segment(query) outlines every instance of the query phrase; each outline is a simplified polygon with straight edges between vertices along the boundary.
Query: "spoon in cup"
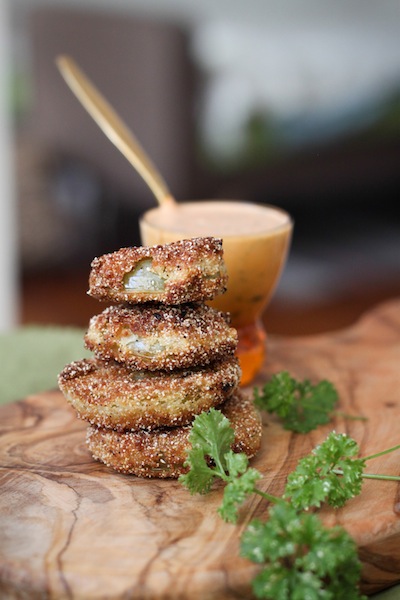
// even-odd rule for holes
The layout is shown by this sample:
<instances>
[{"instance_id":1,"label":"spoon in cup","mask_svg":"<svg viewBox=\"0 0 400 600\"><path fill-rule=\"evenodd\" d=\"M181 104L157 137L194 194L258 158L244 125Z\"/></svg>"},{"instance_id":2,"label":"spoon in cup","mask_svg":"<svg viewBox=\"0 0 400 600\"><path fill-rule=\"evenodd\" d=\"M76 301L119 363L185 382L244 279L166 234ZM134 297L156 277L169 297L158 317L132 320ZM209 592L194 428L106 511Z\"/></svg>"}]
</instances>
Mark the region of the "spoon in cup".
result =
<instances>
[{"instance_id":1,"label":"spoon in cup","mask_svg":"<svg viewBox=\"0 0 400 600\"><path fill-rule=\"evenodd\" d=\"M141 176L149 187L160 205L167 203L176 203L167 185L160 173L128 127L121 119L109 103L78 66L73 59L65 55L57 56L56 63L65 81L84 107L109 139L115 145Z\"/></svg>"}]
</instances>

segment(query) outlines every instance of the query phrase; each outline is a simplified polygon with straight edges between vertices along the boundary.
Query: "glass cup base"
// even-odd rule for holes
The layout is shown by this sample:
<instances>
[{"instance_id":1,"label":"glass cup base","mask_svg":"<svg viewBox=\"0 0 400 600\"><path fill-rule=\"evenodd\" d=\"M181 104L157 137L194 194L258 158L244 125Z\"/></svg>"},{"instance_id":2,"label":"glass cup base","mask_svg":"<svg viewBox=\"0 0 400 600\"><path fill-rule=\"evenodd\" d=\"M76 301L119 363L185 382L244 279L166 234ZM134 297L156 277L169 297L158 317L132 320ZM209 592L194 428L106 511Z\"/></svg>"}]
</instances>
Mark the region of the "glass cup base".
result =
<instances>
[{"instance_id":1,"label":"glass cup base","mask_svg":"<svg viewBox=\"0 0 400 600\"><path fill-rule=\"evenodd\" d=\"M241 387L249 384L255 377L262 367L266 354L266 333L261 323L255 323L255 324L237 328L238 334L238 340L237 354L242 372Z\"/></svg>"}]
</instances>

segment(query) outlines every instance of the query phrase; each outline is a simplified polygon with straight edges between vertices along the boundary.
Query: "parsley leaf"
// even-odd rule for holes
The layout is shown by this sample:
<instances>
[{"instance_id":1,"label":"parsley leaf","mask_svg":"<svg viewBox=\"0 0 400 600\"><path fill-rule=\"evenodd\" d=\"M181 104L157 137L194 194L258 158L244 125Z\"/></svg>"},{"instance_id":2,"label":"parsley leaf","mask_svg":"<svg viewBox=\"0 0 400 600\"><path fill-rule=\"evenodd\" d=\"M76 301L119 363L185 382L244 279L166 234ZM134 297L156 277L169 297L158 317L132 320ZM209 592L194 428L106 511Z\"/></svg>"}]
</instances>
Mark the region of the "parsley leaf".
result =
<instances>
[{"instance_id":1,"label":"parsley leaf","mask_svg":"<svg viewBox=\"0 0 400 600\"><path fill-rule=\"evenodd\" d=\"M222 505L217 511L225 521L236 523L238 518L238 509L244 502L249 495L256 492L256 483L261 477L260 472L252 468L248 468L248 457L243 453L236 454L232 451L226 456L229 473L229 481L225 487Z\"/></svg>"},{"instance_id":2,"label":"parsley leaf","mask_svg":"<svg viewBox=\"0 0 400 600\"><path fill-rule=\"evenodd\" d=\"M199 447L194 447L189 452L184 465L190 467L190 469L186 474L179 476L179 481L189 490L192 495L196 493L205 494L209 492L214 481L217 476L213 468L208 465L207 461L202 449Z\"/></svg>"},{"instance_id":3,"label":"parsley leaf","mask_svg":"<svg viewBox=\"0 0 400 600\"><path fill-rule=\"evenodd\" d=\"M219 477L227 481L225 456L229 451L234 439L234 432L228 419L218 410L210 408L210 411L201 413L194 419L189 438L192 447L188 454L184 465L190 468L187 474L181 475L179 479L189 490L192 494L209 492L214 480ZM216 465L211 468L210 461Z\"/></svg>"},{"instance_id":4,"label":"parsley leaf","mask_svg":"<svg viewBox=\"0 0 400 600\"><path fill-rule=\"evenodd\" d=\"M359 494L361 490L365 459L354 458L358 453L359 449L357 443L345 434L331 432L325 440L308 455L300 460L295 470L289 474L284 494L286 498L290 497L292 505L297 508L307 509L312 506L319 507L323 502L327 502L335 508L343 506L349 499Z\"/></svg>"},{"instance_id":5,"label":"parsley leaf","mask_svg":"<svg viewBox=\"0 0 400 600\"><path fill-rule=\"evenodd\" d=\"M277 600L303 600L307 598L311 600L353 600L362 598L357 587L361 571L361 565L357 555L356 545L348 533L341 527L326 528L315 514L299 512L287 502L281 501L270 509L268 522L253 521L244 532L241 539L241 555L264 567L253 580L253 589L256 597Z\"/></svg>"},{"instance_id":6,"label":"parsley leaf","mask_svg":"<svg viewBox=\"0 0 400 600\"><path fill-rule=\"evenodd\" d=\"M190 440L192 447L196 447L201 448L204 454L210 456L222 473L225 469L225 454L229 452L231 446L234 440L234 432L228 419L219 410L212 408L207 413L203 412L195 418L191 431Z\"/></svg>"},{"instance_id":7,"label":"parsley leaf","mask_svg":"<svg viewBox=\"0 0 400 600\"><path fill-rule=\"evenodd\" d=\"M269 382L264 385L260 392L259 388L254 388L254 396L255 404L261 409L271 413L275 413L282 419L283 428L301 433L306 433L320 425L328 423L338 399L337 391L331 382L323 380L313 386L309 380L298 381L290 376L286 370L272 376Z\"/></svg>"}]
</instances>

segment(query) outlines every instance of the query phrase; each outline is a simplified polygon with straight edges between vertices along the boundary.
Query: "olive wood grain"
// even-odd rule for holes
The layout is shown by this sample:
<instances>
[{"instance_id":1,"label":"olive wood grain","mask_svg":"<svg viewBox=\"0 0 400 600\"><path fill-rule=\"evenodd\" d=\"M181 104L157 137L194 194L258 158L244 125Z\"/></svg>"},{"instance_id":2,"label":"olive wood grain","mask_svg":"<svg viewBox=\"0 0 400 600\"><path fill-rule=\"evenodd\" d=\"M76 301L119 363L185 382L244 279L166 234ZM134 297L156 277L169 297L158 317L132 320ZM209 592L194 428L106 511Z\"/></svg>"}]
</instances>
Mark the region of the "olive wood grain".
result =
<instances>
[{"instance_id":1,"label":"olive wood grain","mask_svg":"<svg viewBox=\"0 0 400 600\"><path fill-rule=\"evenodd\" d=\"M207 599L250 598L250 579L257 568L239 556L239 536L250 519L265 516L266 502L252 497L244 507L240 524L236 526L223 523L216 513L223 488L216 486L208 496L192 496L176 481L145 480L117 474L92 459L85 446L85 423L79 421L58 391L48 391L2 407L0 411L0 594L1 598L84 598ZM294 338L269 337L267 362L255 384L260 384L274 372L284 369L301 378L333 380L340 394L340 408L347 413L367 417L366 421L335 418L331 424L306 435L297 435L283 430L274 417L265 417L262 450L252 464L265 475L259 486L272 494L280 494L288 474L300 457L307 453L333 429L346 432L358 441L363 457L399 443L400 397L400 300L379 307L348 330L310 337ZM364 484L362 494L337 511L323 509L322 516L328 524L340 523L355 537L364 566L363 589L370 594L400 581L400 487L398 483L367 480ZM400 454L396 452L369 462L369 471L400 474Z\"/></svg>"}]
</instances>

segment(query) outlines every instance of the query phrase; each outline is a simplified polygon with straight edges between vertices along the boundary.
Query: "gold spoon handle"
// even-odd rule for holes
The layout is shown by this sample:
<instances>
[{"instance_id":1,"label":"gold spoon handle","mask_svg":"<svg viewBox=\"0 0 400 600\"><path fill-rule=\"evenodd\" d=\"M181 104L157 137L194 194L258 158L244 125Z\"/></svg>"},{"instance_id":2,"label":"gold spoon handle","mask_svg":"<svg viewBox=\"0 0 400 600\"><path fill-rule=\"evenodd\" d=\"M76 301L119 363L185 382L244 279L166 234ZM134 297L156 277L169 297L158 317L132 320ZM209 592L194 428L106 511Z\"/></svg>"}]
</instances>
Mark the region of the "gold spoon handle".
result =
<instances>
[{"instance_id":1,"label":"gold spoon handle","mask_svg":"<svg viewBox=\"0 0 400 600\"><path fill-rule=\"evenodd\" d=\"M174 201L163 178L130 130L107 101L70 57L62 55L56 58L56 63L64 79L76 96L105 134L139 173L152 191L159 204L163 204L166 200Z\"/></svg>"}]
</instances>

